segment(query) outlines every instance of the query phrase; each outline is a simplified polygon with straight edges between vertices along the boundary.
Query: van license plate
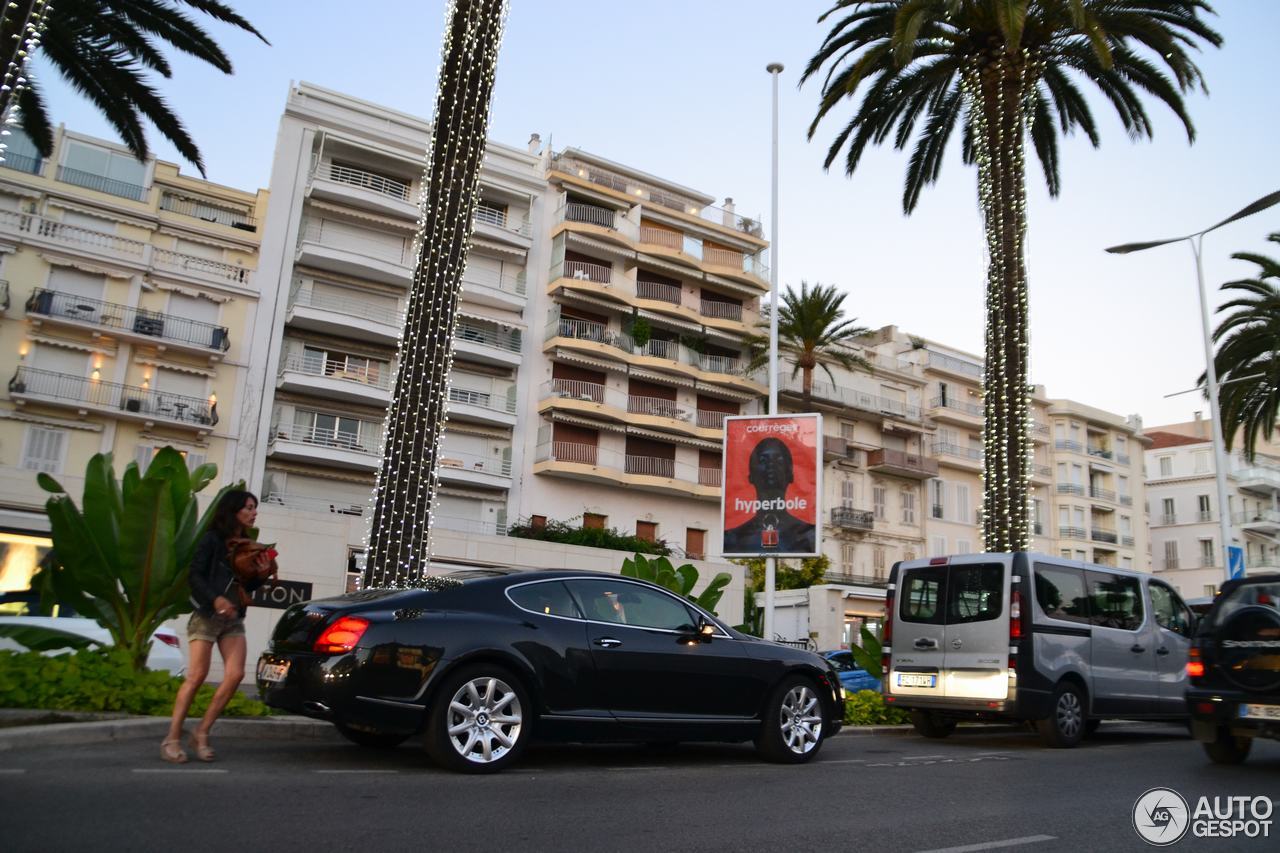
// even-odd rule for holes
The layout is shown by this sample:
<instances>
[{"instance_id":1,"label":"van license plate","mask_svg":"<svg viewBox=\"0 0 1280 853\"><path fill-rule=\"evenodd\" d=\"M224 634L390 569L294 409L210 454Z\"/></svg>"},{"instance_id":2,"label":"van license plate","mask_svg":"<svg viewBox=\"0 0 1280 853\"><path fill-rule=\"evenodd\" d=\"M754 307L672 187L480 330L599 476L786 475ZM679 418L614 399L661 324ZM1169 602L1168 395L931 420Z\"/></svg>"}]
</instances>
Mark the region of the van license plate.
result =
<instances>
[{"instance_id":1,"label":"van license plate","mask_svg":"<svg viewBox=\"0 0 1280 853\"><path fill-rule=\"evenodd\" d=\"M1246 704L1240 705L1240 714L1241 718L1258 719L1280 721L1280 705Z\"/></svg>"},{"instance_id":2,"label":"van license plate","mask_svg":"<svg viewBox=\"0 0 1280 853\"><path fill-rule=\"evenodd\" d=\"M897 685L903 687L913 687L932 688L936 686L936 682L937 676L932 674L908 673L897 673Z\"/></svg>"},{"instance_id":3,"label":"van license plate","mask_svg":"<svg viewBox=\"0 0 1280 853\"><path fill-rule=\"evenodd\" d=\"M289 667L289 661L280 664L261 662L259 664L258 679L262 681L276 683L283 682L286 678Z\"/></svg>"}]
</instances>

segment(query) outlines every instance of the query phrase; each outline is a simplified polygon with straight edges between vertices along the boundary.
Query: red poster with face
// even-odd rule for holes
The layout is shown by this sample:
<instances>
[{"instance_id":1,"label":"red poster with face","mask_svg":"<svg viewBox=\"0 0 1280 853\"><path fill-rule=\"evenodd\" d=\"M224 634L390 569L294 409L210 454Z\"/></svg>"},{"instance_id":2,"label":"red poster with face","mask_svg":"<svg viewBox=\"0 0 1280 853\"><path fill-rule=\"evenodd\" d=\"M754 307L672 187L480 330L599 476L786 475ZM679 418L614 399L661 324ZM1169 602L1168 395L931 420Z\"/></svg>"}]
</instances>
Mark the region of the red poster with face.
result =
<instances>
[{"instance_id":1,"label":"red poster with face","mask_svg":"<svg viewBox=\"0 0 1280 853\"><path fill-rule=\"evenodd\" d=\"M723 458L724 480L722 500L723 556L815 556L821 553L821 414L726 417Z\"/></svg>"}]
</instances>

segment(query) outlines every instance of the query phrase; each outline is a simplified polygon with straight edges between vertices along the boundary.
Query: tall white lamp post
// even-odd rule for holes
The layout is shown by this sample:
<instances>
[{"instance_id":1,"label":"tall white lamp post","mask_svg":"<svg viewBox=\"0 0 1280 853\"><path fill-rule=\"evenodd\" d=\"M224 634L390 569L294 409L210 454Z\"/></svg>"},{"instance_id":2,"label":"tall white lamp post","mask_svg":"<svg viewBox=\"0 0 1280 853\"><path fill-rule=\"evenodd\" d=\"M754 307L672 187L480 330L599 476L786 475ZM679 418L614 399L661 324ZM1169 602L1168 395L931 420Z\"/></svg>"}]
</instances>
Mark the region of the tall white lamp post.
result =
<instances>
[{"instance_id":1,"label":"tall white lamp post","mask_svg":"<svg viewBox=\"0 0 1280 853\"><path fill-rule=\"evenodd\" d=\"M779 111L779 76L784 67L781 63L772 62L766 68L772 79L772 170L770 264L770 319L768 372L769 392L768 415L777 414L778 376L778 238L779 203L778 199L779 173L778 119ZM774 635L776 570L776 557L766 557L764 592L765 599L763 632L765 639L772 639Z\"/></svg>"},{"instance_id":2,"label":"tall white lamp post","mask_svg":"<svg viewBox=\"0 0 1280 853\"><path fill-rule=\"evenodd\" d=\"M1227 489L1227 459L1224 442L1218 396L1218 383L1213 351L1209 309L1203 275L1202 248L1204 235L1228 224L1247 217L1280 203L1280 190L1254 202L1213 226L1187 236L1113 246L1105 250L1111 254L1128 254L1183 241L1189 242L1195 261L1201 317L1214 453L1222 554L1225 578L1230 580L1229 548L1232 542Z\"/></svg>"}]
</instances>

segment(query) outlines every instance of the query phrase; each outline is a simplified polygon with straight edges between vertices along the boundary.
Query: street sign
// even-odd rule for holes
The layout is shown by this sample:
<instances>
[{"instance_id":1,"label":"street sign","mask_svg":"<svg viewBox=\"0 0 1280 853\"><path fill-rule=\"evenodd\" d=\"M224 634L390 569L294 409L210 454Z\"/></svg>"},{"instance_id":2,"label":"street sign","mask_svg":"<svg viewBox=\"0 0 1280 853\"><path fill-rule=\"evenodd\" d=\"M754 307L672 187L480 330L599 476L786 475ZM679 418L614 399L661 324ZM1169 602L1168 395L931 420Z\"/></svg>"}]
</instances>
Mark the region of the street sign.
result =
<instances>
[{"instance_id":1,"label":"street sign","mask_svg":"<svg viewBox=\"0 0 1280 853\"><path fill-rule=\"evenodd\" d=\"M722 502L723 555L748 557L769 556L803 557L821 554L822 422L819 414L725 417Z\"/></svg>"},{"instance_id":2,"label":"street sign","mask_svg":"<svg viewBox=\"0 0 1280 853\"><path fill-rule=\"evenodd\" d=\"M1241 546L1228 546L1227 550L1228 554L1228 571L1229 579L1234 579L1243 577L1245 573L1244 550Z\"/></svg>"}]
</instances>

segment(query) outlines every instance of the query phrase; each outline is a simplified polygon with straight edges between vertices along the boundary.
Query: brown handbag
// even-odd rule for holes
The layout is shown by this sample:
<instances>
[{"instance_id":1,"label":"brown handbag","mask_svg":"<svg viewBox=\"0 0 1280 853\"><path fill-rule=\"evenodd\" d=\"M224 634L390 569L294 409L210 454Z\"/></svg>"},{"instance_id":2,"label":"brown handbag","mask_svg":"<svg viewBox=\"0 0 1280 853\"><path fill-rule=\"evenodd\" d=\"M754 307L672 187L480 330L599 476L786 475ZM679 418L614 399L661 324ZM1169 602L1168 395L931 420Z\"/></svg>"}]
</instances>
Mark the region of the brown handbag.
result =
<instances>
[{"instance_id":1,"label":"brown handbag","mask_svg":"<svg viewBox=\"0 0 1280 853\"><path fill-rule=\"evenodd\" d=\"M228 550L228 559L236 581L238 604L241 608L247 608L251 603L251 597L245 589L244 584L251 581L264 581L277 579L278 567L275 558L277 553L273 547L247 538L233 538L227 540ZM261 569L258 564L259 555L264 551L269 553L270 561L267 567Z\"/></svg>"}]
</instances>

